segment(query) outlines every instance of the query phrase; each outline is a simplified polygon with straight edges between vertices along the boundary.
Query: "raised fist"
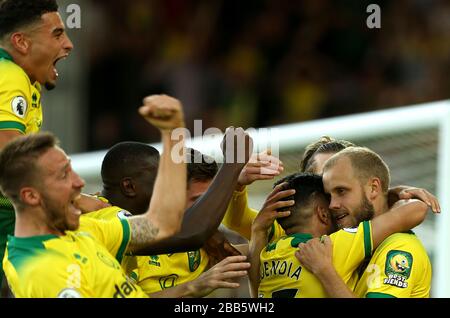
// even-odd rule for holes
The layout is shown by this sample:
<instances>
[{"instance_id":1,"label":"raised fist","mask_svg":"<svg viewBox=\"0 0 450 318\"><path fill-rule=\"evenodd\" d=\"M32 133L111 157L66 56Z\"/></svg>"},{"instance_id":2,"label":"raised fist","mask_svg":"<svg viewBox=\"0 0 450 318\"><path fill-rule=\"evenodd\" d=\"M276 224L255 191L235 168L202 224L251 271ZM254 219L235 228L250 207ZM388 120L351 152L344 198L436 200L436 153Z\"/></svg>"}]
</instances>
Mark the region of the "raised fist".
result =
<instances>
[{"instance_id":1,"label":"raised fist","mask_svg":"<svg viewBox=\"0 0 450 318\"><path fill-rule=\"evenodd\" d=\"M139 108L139 113L151 124L157 128L161 130L175 130L173 129L184 127L184 116L182 106L180 102L176 99L166 95L150 95L152 96L145 97L143 101L144 105Z\"/></svg>"}]
</instances>

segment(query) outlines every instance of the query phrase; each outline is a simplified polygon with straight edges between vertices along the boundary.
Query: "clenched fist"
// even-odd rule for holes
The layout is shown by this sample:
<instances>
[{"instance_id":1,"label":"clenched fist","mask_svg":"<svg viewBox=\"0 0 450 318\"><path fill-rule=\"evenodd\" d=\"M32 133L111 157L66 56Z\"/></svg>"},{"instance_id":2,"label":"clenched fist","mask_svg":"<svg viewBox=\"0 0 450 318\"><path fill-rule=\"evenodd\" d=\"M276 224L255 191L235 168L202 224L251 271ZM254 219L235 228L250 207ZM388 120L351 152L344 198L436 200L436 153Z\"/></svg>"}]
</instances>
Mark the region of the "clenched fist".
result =
<instances>
[{"instance_id":1,"label":"clenched fist","mask_svg":"<svg viewBox=\"0 0 450 318\"><path fill-rule=\"evenodd\" d=\"M167 130L173 130L177 128L181 128L185 126L184 121L184 116L182 106L180 102L176 99L166 95L150 95L152 96L145 97L143 101L144 105L139 108L139 113L151 124L162 131Z\"/></svg>"}]
</instances>

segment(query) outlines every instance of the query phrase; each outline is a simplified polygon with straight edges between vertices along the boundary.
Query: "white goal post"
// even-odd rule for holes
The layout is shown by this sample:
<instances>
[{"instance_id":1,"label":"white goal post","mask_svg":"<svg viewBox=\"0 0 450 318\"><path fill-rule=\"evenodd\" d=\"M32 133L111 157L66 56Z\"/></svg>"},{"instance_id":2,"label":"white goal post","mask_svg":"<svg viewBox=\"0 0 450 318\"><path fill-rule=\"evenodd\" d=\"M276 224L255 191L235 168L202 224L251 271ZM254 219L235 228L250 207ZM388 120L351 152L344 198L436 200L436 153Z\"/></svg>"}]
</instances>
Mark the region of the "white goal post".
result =
<instances>
[{"instance_id":1,"label":"white goal post","mask_svg":"<svg viewBox=\"0 0 450 318\"><path fill-rule=\"evenodd\" d=\"M433 269L432 297L450 297L450 272L448 268L450 259L450 223L450 100L365 113L311 121L302 123L270 127L263 133L251 134L254 138L256 150L261 150L268 146L267 138L271 138L273 143L278 141L280 157L285 166L285 174L294 172L298 169L302 154L306 145L324 135L328 135L338 139L347 139L359 145L368 147L380 154L390 167L392 176L391 185L407 184L413 186L423 187L436 194L441 204L442 214L437 216L429 215L424 223L414 230L423 242L432 259ZM86 192L96 192L100 188L100 168L105 151L71 155L73 168L86 180ZM199 137L188 140L187 145L217 158L220 154L220 142L223 137L219 134ZM274 181L263 181L249 187L249 202L254 208L259 208ZM160 150L160 144L151 144Z\"/></svg>"}]
</instances>

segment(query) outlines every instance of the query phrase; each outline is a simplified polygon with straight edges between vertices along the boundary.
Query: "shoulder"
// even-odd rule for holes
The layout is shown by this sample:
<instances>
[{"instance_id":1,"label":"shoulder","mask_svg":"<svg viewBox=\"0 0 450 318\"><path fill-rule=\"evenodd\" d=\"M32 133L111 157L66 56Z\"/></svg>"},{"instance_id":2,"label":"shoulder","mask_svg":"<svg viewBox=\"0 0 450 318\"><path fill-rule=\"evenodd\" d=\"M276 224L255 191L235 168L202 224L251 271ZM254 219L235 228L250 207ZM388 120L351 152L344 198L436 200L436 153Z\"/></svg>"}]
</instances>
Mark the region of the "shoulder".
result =
<instances>
[{"instance_id":1,"label":"shoulder","mask_svg":"<svg viewBox=\"0 0 450 318\"><path fill-rule=\"evenodd\" d=\"M387 238L377 249L375 252L374 257L381 259L394 260L400 259L407 263L418 262L422 262L427 266L429 266L425 264L430 264L429 256L428 256L427 252L421 242L415 234L409 233L395 233Z\"/></svg>"},{"instance_id":2,"label":"shoulder","mask_svg":"<svg viewBox=\"0 0 450 318\"><path fill-rule=\"evenodd\" d=\"M406 233L395 233L386 238L379 247L379 249L401 248L405 248L407 247L416 249L421 251L426 252L421 242L417 236L412 232Z\"/></svg>"},{"instance_id":3,"label":"shoulder","mask_svg":"<svg viewBox=\"0 0 450 318\"><path fill-rule=\"evenodd\" d=\"M30 87L31 85L29 78L25 72L21 67L14 63L10 61L6 60L0 60L0 81L2 82L2 86L6 83L6 87L12 86L16 86L18 85L26 87Z\"/></svg>"},{"instance_id":4,"label":"shoulder","mask_svg":"<svg viewBox=\"0 0 450 318\"><path fill-rule=\"evenodd\" d=\"M84 214L83 217L99 220L111 220L116 218L120 218L132 216L132 214L126 210L116 206L111 206L102 209Z\"/></svg>"},{"instance_id":5,"label":"shoulder","mask_svg":"<svg viewBox=\"0 0 450 318\"><path fill-rule=\"evenodd\" d=\"M301 242L297 242L294 236L283 236L276 240L267 244L265 248L261 251L261 255L267 257L273 257L275 254L278 257L289 254L291 254L296 250L298 245Z\"/></svg>"}]
</instances>

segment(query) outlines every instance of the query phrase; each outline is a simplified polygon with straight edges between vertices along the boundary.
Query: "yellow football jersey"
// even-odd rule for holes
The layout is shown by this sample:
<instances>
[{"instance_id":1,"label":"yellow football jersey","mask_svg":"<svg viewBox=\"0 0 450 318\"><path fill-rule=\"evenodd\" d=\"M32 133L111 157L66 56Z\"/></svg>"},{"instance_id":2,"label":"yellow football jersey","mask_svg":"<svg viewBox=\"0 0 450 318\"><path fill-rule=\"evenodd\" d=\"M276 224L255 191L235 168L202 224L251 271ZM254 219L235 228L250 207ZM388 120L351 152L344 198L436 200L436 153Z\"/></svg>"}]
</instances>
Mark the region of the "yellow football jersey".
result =
<instances>
[{"instance_id":1,"label":"yellow football jersey","mask_svg":"<svg viewBox=\"0 0 450 318\"><path fill-rule=\"evenodd\" d=\"M248 207L248 196L246 188L242 191L234 191L226 212L222 221L222 224L229 229L235 231L248 240L250 240L251 232L251 226L258 212L255 210ZM277 221L275 221L272 226L269 233L269 242L272 242L286 235L284 231Z\"/></svg>"},{"instance_id":2,"label":"yellow football jersey","mask_svg":"<svg viewBox=\"0 0 450 318\"><path fill-rule=\"evenodd\" d=\"M432 270L430 261L425 249L419 239L412 233L397 233L392 235L385 239L382 243L375 251L366 269L356 287L355 292L359 297L383 297L424 298L429 297L431 284Z\"/></svg>"},{"instance_id":3,"label":"yellow football jersey","mask_svg":"<svg viewBox=\"0 0 450 318\"><path fill-rule=\"evenodd\" d=\"M209 262L209 257L203 249L194 251L179 253L148 256L136 256L124 255L121 261L122 269L147 293L152 293L184 283L195 279L206 270ZM112 206L96 211L85 214L84 217L92 218L102 220L108 220L130 216L131 213L116 206ZM103 198L106 203L107 201Z\"/></svg>"},{"instance_id":4,"label":"yellow football jersey","mask_svg":"<svg viewBox=\"0 0 450 318\"><path fill-rule=\"evenodd\" d=\"M41 85L37 82L32 84L28 76L21 67L15 64L11 56L4 50L0 48L0 130L14 130L26 134L40 131L43 122L41 103Z\"/></svg>"},{"instance_id":5,"label":"yellow football jersey","mask_svg":"<svg viewBox=\"0 0 450 318\"><path fill-rule=\"evenodd\" d=\"M167 254L151 256L138 256L138 268L131 277L136 280L138 285L148 294L152 293L186 283L195 279L203 273L208 268L209 258L206 252L202 249L193 251L181 253Z\"/></svg>"},{"instance_id":6,"label":"yellow football jersey","mask_svg":"<svg viewBox=\"0 0 450 318\"><path fill-rule=\"evenodd\" d=\"M276 241L268 244L264 250L262 250L260 257L260 283L258 291L258 297L267 298L322 298L327 296L320 282L314 275L301 265L295 256L296 251L299 243L306 242L313 237L309 234L295 234L283 237ZM372 244L371 223L366 221L361 223L358 228L350 229L344 229L334 233L330 237L333 243L333 263L338 273L346 283L352 288L356 283L357 279L356 270L362 261L372 253Z\"/></svg>"},{"instance_id":7,"label":"yellow football jersey","mask_svg":"<svg viewBox=\"0 0 450 318\"><path fill-rule=\"evenodd\" d=\"M128 217L133 215L130 212L119 207L115 206L111 206L95 211L84 214L81 218L91 218L99 220L104 220L109 221L115 219L119 219ZM126 255L119 255L118 261L119 261L123 269L127 275L131 275L132 271L137 268L137 260L135 256L124 254ZM81 229L83 229L83 222L80 226ZM105 199L101 198L105 202L109 202Z\"/></svg>"},{"instance_id":8,"label":"yellow football jersey","mask_svg":"<svg viewBox=\"0 0 450 318\"><path fill-rule=\"evenodd\" d=\"M75 297L102 297L113 298L148 297L141 289L128 279L116 258L120 258L124 252L130 239L130 226L126 219L114 219L110 221L95 220L91 218L82 218L80 221L84 230L67 231L64 236L49 235L29 237L27 238L9 237L3 263L6 275L12 291L16 297L34 297L45 298L62 297L66 298Z\"/></svg>"}]
</instances>

